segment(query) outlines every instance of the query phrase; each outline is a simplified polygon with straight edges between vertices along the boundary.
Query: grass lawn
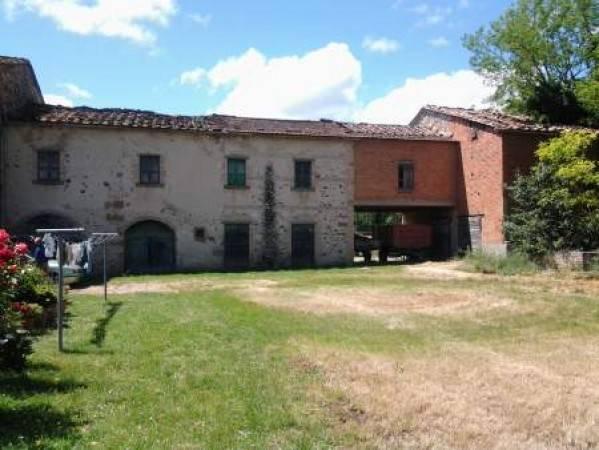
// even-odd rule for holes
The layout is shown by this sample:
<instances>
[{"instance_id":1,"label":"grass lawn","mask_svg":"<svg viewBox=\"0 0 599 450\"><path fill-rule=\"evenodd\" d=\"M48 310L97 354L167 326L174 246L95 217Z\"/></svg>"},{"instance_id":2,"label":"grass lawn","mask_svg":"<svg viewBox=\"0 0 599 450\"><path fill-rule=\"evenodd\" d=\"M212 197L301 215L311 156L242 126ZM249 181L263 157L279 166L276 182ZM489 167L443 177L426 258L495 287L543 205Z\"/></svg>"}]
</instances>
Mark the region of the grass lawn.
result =
<instances>
[{"instance_id":1,"label":"grass lawn","mask_svg":"<svg viewBox=\"0 0 599 450\"><path fill-rule=\"evenodd\" d=\"M70 294L72 318L65 335L67 352L59 355L53 333L39 340L26 375L0 374L0 448L203 448L591 448L599 446L599 363L599 286L595 280L575 280L542 276L512 277L411 270L398 267L290 272L186 275L113 279L110 303L105 305L97 288Z\"/></svg>"}]
</instances>

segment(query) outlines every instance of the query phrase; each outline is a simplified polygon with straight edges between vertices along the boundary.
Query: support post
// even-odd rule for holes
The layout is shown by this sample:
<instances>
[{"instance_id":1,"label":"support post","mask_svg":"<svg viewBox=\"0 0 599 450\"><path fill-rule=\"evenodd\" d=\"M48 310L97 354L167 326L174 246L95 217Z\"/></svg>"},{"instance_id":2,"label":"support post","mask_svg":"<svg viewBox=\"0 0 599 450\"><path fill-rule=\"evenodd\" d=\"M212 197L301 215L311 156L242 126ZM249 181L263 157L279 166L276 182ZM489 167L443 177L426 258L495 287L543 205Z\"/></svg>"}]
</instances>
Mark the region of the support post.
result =
<instances>
[{"instance_id":1,"label":"support post","mask_svg":"<svg viewBox=\"0 0 599 450\"><path fill-rule=\"evenodd\" d=\"M58 294L57 317L58 346L60 352L64 351L63 334L64 308L64 257L65 249L62 237L58 236L57 238L58 250L58 263L59 267L58 282Z\"/></svg>"},{"instance_id":2,"label":"support post","mask_svg":"<svg viewBox=\"0 0 599 450\"><path fill-rule=\"evenodd\" d=\"M103 244L103 272L104 292L104 300L106 304L107 302L107 297L108 299L107 292L107 281L106 252L106 241L104 241Z\"/></svg>"}]
</instances>

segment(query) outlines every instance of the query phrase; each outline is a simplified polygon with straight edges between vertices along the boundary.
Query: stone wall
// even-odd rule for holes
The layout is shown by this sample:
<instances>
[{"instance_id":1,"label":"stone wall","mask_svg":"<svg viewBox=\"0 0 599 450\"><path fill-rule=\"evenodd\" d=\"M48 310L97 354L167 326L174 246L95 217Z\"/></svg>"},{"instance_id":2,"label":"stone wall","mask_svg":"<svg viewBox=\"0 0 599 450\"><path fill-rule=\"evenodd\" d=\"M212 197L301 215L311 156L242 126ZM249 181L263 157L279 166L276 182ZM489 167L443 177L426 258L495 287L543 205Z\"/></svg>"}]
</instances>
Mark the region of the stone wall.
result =
<instances>
[{"instance_id":1,"label":"stone wall","mask_svg":"<svg viewBox=\"0 0 599 450\"><path fill-rule=\"evenodd\" d=\"M4 221L9 228L15 228L37 215L50 213L65 216L90 231L124 233L133 224L146 220L156 220L169 226L176 234L176 261L178 270L221 269L223 264L224 223L237 222L251 223L251 263L257 268L263 260L264 177L267 166L272 166L275 192L276 223L279 265L289 266L291 247L291 224L296 223L314 223L316 235L316 263L320 266L351 264L353 256L353 143L327 139L258 137L220 137L183 132L72 127L45 127L27 124L7 127L5 137L7 189L3 194L6 207ZM37 184L36 179L36 151L55 148L61 152L61 183L54 185ZM139 154L159 154L162 160L162 185L158 187L139 186ZM247 157L248 189L226 189L226 156ZM294 158L313 160L313 190L300 192L293 190ZM124 261L124 244L122 239L110 245L111 272L122 272ZM204 228L204 238L199 241L194 233L197 228Z\"/></svg>"},{"instance_id":2,"label":"stone wall","mask_svg":"<svg viewBox=\"0 0 599 450\"><path fill-rule=\"evenodd\" d=\"M24 112L31 103L43 103L43 99L34 73L30 63L26 60L15 58L7 58L0 60L0 125L7 118L13 118L17 117Z\"/></svg>"}]
</instances>

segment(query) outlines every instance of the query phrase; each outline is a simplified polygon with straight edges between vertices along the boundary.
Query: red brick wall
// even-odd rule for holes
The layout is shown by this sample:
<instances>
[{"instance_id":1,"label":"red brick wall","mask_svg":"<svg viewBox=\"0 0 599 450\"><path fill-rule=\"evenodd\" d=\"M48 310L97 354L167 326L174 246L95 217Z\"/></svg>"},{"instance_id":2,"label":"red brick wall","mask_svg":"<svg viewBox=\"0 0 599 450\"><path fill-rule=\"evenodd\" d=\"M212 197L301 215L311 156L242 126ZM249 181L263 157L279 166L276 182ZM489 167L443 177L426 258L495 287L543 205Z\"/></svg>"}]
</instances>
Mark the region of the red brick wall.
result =
<instances>
[{"instance_id":1,"label":"red brick wall","mask_svg":"<svg viewBox=\"0 0 599 450\"><path fill-rule=\"evenodd\" d=\"M527 173L530 168L536 161L536 150L541 142L551 137L548 135L541 135L537 134L533 135L521 133L504 133L503 139L504 153L504 183L509 184L514 180L516 172Z\"/></svg>"},{"instance_id":2,"label":"red brick wall","mask_svg":"<svg viewBox=\"0 0 599 450\"><path fill-rule=\"evenodd\" d=\"M458 144L450 141L407 141L365 140L356 143L354 149L355 180L354 195L355 202L359 204L363 202L373 203L378 201L382 204L394 203L398 204L415 205L454 204L456 196L456 181L458 157ZM414 165L414 191L407 193L399 192L398 185L398 163L405 160L412 161Z\"/></svg>"},{"instance_id":3,"label":"red brick wall","mask_svg":"<svg viewBox=\"0 0 599 450\"><path fill-rule=\"evenodd\" d=\"M502 140L501 136L483 127L471 125L466 121L448 118L442 115L428 114L420 118L419 125L449 132L453 134L453 139L460 142L457 199L457 209L458 215L482 215L482 246L500 245L504 242L503 231L504 205L503 172L503 161Z\"/></svg>"}]
</instances>

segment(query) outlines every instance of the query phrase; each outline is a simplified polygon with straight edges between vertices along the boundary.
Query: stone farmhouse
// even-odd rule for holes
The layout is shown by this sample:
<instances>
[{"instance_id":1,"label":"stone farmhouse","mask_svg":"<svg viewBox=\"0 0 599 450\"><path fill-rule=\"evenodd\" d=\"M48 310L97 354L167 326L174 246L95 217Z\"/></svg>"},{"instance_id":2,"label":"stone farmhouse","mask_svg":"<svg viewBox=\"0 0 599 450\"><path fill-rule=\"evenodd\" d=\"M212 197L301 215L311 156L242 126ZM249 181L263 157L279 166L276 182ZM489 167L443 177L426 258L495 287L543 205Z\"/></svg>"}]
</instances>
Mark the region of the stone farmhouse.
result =
<instances>
[{"instance_id":1,"label":"stone farmhouse","mask_svg":"<svg viewBox=\"0 0 599 450\"><path fill-rule=\"evenodd\" d=\"M45 104L31 64L23 58L0 57L0 225L19 235L41 228L80 226L91 232L119 232L120 238L112 244L110 266L112 273L183 270L214 270L259 267L336 266L352 264L354 253L354 212L402 212L408 222L433 225L436 255L448 257L462 249L476 248L505 252L502 224L506 210L505 188L518 170L526 171L533 161L537 143L562 131L561 127L543 127L526 120L494 112L425 106L409 126L348 123L328 120L312 121L260 119L218 115L202 116L172 116L137 110L118 109L70 108Z\"/></svg>"}]
</instances>

